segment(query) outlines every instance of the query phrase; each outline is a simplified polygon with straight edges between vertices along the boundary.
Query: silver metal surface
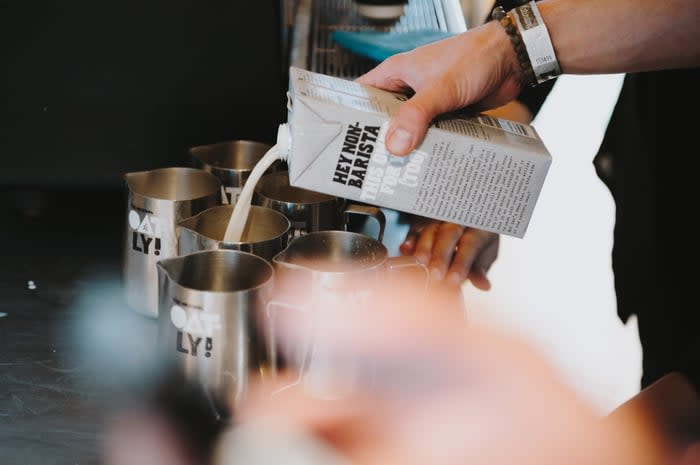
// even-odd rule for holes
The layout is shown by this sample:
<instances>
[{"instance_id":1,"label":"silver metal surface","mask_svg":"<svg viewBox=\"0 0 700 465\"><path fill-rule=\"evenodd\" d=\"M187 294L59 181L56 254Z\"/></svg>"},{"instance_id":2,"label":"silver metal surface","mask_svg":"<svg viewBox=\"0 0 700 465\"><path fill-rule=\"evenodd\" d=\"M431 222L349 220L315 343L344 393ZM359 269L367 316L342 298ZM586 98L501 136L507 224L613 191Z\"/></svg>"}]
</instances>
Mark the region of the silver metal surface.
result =
<instances>
[{"instance_id":1,"label":"silver metal surface","mask_svg":"<svg viewBox=\"0 0 700 465\"><path fill-rule=\"evenodd\" d=\"M247 226L244 231L240 242L224 242L225 233L234 209L234 205L222 205L210 208L178 223L177 227L178 235L178 254L183 255L202 250L229 249L240 250L252 253L269 261L278 253L282 251L288 244L291 233L291 222L281 213L272 209L254 205L250 208Z\"/></svg>"},{"instance_id":2,"label":"silver metal surface","mask_svg":"<svg viewBox=\"0 0 700 465\"><path fill-rule=\"evenodd\" d=\"M276 280L276 290L274 298L268 305L267 313L272 330L270 337L273 345L282 339L273 330L291 318L308 332L292 350L276 349L272 352L281 358L285 367L292 369L294 374L291 384L303 383L309 394L326 398L342 397L353 390L353 368L341 359L334 359L332 351L323 341L324 337L321 328L330 321L341 325L347 312L380 311L371 305L377 301L377 293L385 290L386 279L396 272L411 272L411 279L417 276L419 281L411 281L411 286L417 283L425 287L428 281L427 268L414 257L389 257L387 248L379 241L364 234L345 231L322 231L307 234L293 240L284 251L273 258ZM278 364L276 359L272 369L276 373Z\"/></svg>"},{"instance_id":3,"label":"silver metal surface","mask_svg":"<svg viewBox=\"0 0 700 465\"><path fill-rule=\"evenodd\" d=\"M381 242L362 234L343 231L323 231L308 234L294 240L285 251L274 258L273 263L279 268L291 267L292 269L305 268L310 271L340 273L348 273L358 271L366 272L384 264L388 255L386 249Z\"/></svg>"},{"instance_id":4,"label":"silver metal surface","mask_svg":"<svg viewBox=\"0 0 700 465\"><path fill-rule=\"evenodd\" d=\"M382 241L386 222L384 213L377 207L354 204L343 199L289 185L288 171L279 171L263 175L256 185L252 203L276 210L284 214L291 221L294 237L316 231L347 229L354 216L359 215L374 219L378 226L378 239Z\"/></svg>"},{"instance_id":5,"label":"silver metal surface","mask_svg":"<svg viewBox=\"0 0 700 465\"><path fill-rule=\"evenodd\" d=\"M178 222L209 208L221 204L221 184L218 178L203 170L185 167L172 167L153 170L127 173L125 177L128 192L127 203L127 216L123 249L123 277L126 300L133 309L145 315L155 318L157 314L157 290L158 280L155 262L162 259L177 256L176 226Z\"/></svg>"},{"instance_id":6,"label":"silver metal surface","mask_svg":"<svg viewBox=\"0 0 700 465\"><path fill-rule=\"evenodd\" d=\"M281 289L285 288L285 280L309 279L312 281L299 287L305 291L312 290L314 285L320 285L324 288L355 289L358 279L372 283L369 287L374 287L374 283L379 276L375 272L393 271L405 268L418 269L427 279L426 268L414 256L398 257L389 257L387 249L380 241L364 234L347 231L317 231L293 239L284 251L275 256L272 262L276 270L278 283Z\"/></svg>"},{"instance_id":7,"label":"silver metal surface","mask_svg":"<svg viewBox=\"0 0 700 465\"><path fill-rule=\"evenodd\" d=\"M193 147L188 150L188 154L192 166L212 173L220 179L223 187L222 204L235 204L245 183L256 164L273 146L261 142L246 140L235 140ZM269 173L280 168L281 162L277 161L268 169Z\"/></svg>"},{"instance_id":8,"label":"silver metal surface","mask_svg":"<svg viewBox=\"0 0 700 465\"><path fill-rule=\"evenodd\" d=\"M163 260L157 263L159 284L158 335L159 345L164 354L189 379L200 384L214 399L213 404L221 406L220 416L226 416L245 397L249 378L257 373L264 374L271 358L264 332L262 315L273 288L274 271L270 263L256 255L236 250L209 250Z\"/></svg>"},{"instance_id":9,"label":"silver metal surface","mask_svg":"<svg viewBox=\"0 0 700 465\"><path fill-rule=\"evenodd\" d=\"M389 23L372 21L359 14L354 0L301 0L297 8L294 36L291 57L291 65L321 73L349 79L353 79L372 68L377 63L368 59L360 57L340 47L332 41L331 35L335 30L358 31L367 30L405 32L423 29L431 29L458 33L466 30L465 20L459 0L409 0L402 15L397 21Z\"/></svg>"}]
</instances>

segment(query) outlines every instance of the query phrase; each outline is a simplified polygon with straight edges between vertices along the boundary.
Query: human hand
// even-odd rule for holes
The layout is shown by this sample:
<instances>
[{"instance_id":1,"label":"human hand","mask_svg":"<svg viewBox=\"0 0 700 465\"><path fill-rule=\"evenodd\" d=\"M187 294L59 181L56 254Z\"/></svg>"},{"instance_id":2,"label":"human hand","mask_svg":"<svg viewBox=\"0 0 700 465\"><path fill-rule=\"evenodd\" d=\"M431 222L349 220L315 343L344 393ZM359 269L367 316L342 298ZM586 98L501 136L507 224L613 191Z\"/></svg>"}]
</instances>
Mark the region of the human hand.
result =
<instances>
[{"instance_id":1,"label":"human hand","mask_svg":"<svg viewBox=\"0 0 700 465\"><path fill-rule=\"evenodd\" d=\"M419 217L414 217L405 239L400 246L400 252L404 255L415 255L418 260L429 268L433 280L438 281L445 280L448 284L456 286L460 285L468 278L476 288L483 290L489 290L492 286L486 274L497 257L499 248L499 234L446 222Z\"/></svg>"},{"instance_id":2,"label":"human hand","mask_svg":"<svg viewBox=\"0 0 700 465\"><path fill-rule=\"evenodd\" d=\"M390 122L386 138L387 149L394 155L407 155L420 144L432 119L442 113L469 106L477 112L501 106L515 98L521 90L520 75L521 71L508 36L498 22L492 21L481 26L455 36L425 45L408 52L401 53L390 57L368 72L356 79L359 83L397 92L413 91L414 95L400 107Z\"/></svg>"},{"instance_id":3,"label":"human hand","mask_svg":"<svg viewBox=\"0 0 700 465\"><path fill-rule=\"evenodd\" d=\"M236 416L241 426L257 425L262 433L260 445L273 450L274 430L300 433L331 448L342 461L325 462L364 465L395 463L411 465L448 465L470 463L541 465L598 463L602 465L649 464L655 453L647 448L644 433L637 430L634 423L601 422L599 414L562 381L559 375L532 347L520 340L495 330L468 324L460 312L441 312L439 319L429 308L416 305L415 290L404 285L385 294L376 304L376 311L362 312L334 308L332 317L316 326L339 360L355 369L356 389L338 399L313 397L301 382L281 391L272 386L256 385ZM282 327L286 345L292 345L306 334L303 327L295 327L299 320L291 318ZM241 463L255 465L272 462L249 458ZM430 306L444 308L443 302L433 301ZM253 455L266 454L258 448L252 450Z\"/></svg>"}]
</instances>

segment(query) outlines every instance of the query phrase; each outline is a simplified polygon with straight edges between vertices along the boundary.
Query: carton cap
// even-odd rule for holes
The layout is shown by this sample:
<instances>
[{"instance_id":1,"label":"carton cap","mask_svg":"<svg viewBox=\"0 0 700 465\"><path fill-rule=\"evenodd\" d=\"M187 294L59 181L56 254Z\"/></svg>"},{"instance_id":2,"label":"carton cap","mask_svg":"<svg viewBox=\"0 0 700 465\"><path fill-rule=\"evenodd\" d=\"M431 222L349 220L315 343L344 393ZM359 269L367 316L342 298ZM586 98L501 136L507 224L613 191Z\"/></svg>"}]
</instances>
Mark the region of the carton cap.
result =
<instances>
[{"instance_id":1,"label":"carton cap","mask_svg":"<svg viewBox=\"0 0 700 465\"><path fill-rule=\"evenodd\" d=\"M278 129L276 142L276 146L279 156L282 161L287 161L288 156L291 150L291 132L288 124L285 123L280 124Z\"/></svg>"}]
</instances>

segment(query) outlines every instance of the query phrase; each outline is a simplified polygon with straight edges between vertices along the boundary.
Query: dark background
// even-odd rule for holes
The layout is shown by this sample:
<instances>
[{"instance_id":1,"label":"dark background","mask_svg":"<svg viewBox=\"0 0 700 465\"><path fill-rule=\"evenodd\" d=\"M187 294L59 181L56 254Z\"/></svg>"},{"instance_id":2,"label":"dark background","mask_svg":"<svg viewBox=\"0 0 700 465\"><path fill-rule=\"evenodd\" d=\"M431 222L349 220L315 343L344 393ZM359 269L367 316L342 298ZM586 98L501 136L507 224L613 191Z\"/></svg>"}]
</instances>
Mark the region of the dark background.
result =
<instances>
[{"instance_id":1,"label":"dark background","mask_svg":"<svg viewBox=\"0 0 700 465\"><path fill-rule=\"evenodd\" d=\"M287 58L283 52L283 33L280 2L272 0L249 2L239 1L151 0L143 2L89 1L0 1L0 149L3 161L0 176L1 185L121 187L123 172L184 164L187 147L233 139L248 139L274 143L278 124L286 120Z\"/></svg>"}]
</instances>

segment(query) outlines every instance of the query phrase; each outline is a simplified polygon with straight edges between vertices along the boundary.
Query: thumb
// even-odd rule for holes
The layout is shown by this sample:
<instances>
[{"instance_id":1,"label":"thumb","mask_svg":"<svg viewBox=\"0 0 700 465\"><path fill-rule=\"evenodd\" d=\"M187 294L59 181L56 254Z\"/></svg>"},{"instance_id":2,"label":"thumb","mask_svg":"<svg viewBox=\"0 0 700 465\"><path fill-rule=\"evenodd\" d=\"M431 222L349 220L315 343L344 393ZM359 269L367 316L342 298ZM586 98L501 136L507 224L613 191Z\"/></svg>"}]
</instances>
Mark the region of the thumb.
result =
<instances>
[{"instance_id":1,"label":"thumb","mask_svg":"<svg viewBox=\"0 0 700 465\"><path fill-rule=\"evenodd\" d=\"M418 92L400 106L391 119L386 137L386 145L389 152L394 155L405 156L412 152L422 141L433 118L448 109L441 106L438 99L431 91Z\"/></svg>"}]
</instances>

